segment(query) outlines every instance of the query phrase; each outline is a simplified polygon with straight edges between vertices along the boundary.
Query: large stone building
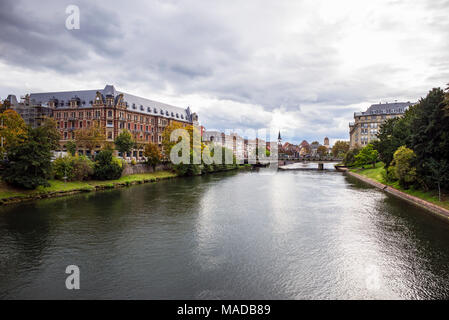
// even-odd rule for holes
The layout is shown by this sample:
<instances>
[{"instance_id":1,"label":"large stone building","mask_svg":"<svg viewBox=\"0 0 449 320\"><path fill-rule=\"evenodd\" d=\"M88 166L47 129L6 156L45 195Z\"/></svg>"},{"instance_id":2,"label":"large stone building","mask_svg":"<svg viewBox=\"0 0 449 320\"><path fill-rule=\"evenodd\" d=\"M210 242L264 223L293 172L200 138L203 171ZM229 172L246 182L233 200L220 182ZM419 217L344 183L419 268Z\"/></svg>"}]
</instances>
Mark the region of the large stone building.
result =
<instances>
[{"instance_id":1,"label":"large stone building","mask_svg":"<svg viewBox=\"0 0 449 320\"><path fill-rule=\"evenodd\" d=\"M349 123L350 139L350 148L362 147L377 139L377 133L382 123L387 119L402 116L405 112L413 103L409 102L401 102L389 103L372 104L365 112L354 112L354 122Z\"/></svg>"},{"instance_id":2,"label":"large stone building","mask_svg":"<svg viewBox=\"0 0 449 320\"><path fill-rule=\"evenodd\" d=\"M147 143L155 143L161 146L162 140L162 133L165 127L173 123L179 123L183 125L196 124L199 117L187 107L186 109L169 105L126 93L118 91L111 85L106 85L104 89L76 91L32 93L25 97L25 104L35 107L40 106L52 110L52 116L56 121L61 134L60 146L62 151L66 151L65 144L70 140L75 139L76 131L80 129L87 128L97 124L104 130L105 137L107 142L113 142L123 129L128 129L132 134L135 140L141 147L133 151L132 157L142 157L143 145ZM78 152L88 154L90 152L80 146Z\"/></svg>"}]
</instances>

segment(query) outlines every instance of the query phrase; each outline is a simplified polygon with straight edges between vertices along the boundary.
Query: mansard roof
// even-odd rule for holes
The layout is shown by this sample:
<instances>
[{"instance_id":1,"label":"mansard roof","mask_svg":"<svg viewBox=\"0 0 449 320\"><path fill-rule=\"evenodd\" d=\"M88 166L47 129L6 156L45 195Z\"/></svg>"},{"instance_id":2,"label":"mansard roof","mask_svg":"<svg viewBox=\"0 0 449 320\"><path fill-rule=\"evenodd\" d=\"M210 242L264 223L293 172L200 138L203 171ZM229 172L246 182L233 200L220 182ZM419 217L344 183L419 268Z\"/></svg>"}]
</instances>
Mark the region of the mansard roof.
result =
<instances>
[{"instance_id":1,"label":"mansard roof","mask_svg":"<svg viewBox=\"0 0 449 320\"><path fill-rule=\"evenodd\" d=\"M365 112L357 112L356 111L355 116L366 115L389 114L401 114L405 112L409 106L413 105L416 103L408 102L398 102L390 103L386 102L388 103L383 103L375 104L371 105Z\"/></svg>"},{"instance_id":2,"label":"mansard roof","mask_svg":"<svg viewBox=\"0 0 449 320\"><path fill-rule=\"evenodd\" d=\"M178 121L192 121L192 113L189 107L185 109L156 101L140 97L120 91L117 91L113 85L106 85L104 89L92 90L71 91L57 92L33 93L30 94L30 101L34 104L38 104L47 105L50 100L55 99L59 102L63 102L65 105L58 108L68 108L67 103L74 98L79 100L81 103L80 107L91 108L98 91L102 96L102 98L111 97L115 98L115 102L117 101L117 97L122 94L129 110L144 114L161 116L174 119Z\"/></svg>"}]
</instances>

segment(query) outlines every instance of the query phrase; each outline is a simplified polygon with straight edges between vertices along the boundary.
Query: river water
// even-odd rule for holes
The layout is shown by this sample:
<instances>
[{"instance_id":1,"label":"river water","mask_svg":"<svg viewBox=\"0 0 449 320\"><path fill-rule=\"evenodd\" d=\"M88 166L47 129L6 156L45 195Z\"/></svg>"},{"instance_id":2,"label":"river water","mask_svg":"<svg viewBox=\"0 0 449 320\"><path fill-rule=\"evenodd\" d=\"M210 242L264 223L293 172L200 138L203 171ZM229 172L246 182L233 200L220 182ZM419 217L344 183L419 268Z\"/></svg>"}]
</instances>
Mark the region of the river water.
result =
<instances>
[{"instance_id":1,"label":"river water","mask_svg":"<svg viewBox=\"0 0 449 320\"><path fill-rule=\"evenodd\" d=\"M422 210L334 171L262 171L256 172L233 172L172 180L120 189L38 201L0 208L0 299L59 298L226 299L427 299L449 298L449 226ZM65 267L76 264L80 270L80 290L67 290L65 286Z\"/></svg>"}]
</instances>

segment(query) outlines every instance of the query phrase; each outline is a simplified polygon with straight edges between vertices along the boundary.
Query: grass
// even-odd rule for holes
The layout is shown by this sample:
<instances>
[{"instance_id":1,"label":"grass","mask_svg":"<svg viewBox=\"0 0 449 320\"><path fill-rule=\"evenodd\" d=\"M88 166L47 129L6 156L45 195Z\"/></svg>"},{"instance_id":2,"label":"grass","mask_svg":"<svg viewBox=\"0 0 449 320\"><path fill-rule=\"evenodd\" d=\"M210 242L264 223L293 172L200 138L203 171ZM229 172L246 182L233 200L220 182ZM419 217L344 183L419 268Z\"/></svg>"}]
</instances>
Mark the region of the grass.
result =
<instances>
[{"instance_id":1,"label":"grass","mask_svg":"<svg viewBox=\"0 0 449 320\"><path fill-rule=\"evenodd\" d=\"M367 166L363 168L350 169L350 171L364 176L381 183L389 186L413 196L414 196L440 206L444 208L449 209L449 196L442 196L442 201L439 201L437 191L429 191L417 190L413 188L407 189L402 188L397 181L393 182L384 181L383 172L385 172L384 165L382 162L377 163L375 168L372 168L372 166Z\"/></svg>"},{"instance_id":2,"label":"grass","mask_svg":"<svg viewBox=\"0 0 449 320\"><path fill-rule=\"evenodd\" d=\"M0 181L0 200L11 198L25 198L56 192L84 191L85 192L96 190L96 187L113 188L117 185L130 185L135 183L152 182L159 180L176 177L175 173L168 171L157 171L159 172L128 175L115 180L99 181L94 180L86 181L81 181L65 182L57 180L49 180L50 186L46 187L40 186L34 190L26 190L12 187L3 182Z\"/></svg>"}]
</instances>

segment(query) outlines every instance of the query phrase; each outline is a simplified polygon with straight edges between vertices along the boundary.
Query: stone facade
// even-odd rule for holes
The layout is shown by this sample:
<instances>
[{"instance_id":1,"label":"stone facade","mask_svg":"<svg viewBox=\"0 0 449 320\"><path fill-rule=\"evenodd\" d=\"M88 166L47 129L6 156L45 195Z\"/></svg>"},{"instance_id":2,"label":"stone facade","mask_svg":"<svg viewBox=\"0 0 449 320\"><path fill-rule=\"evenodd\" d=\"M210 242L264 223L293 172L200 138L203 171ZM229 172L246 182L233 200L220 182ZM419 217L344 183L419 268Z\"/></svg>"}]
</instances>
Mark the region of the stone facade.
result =
<instances>
[{"instance_id":1,"label":"stone facade","mask_svg":"<svg viewBox=\"0 0 449 320\"><path fill-rule=\"evenodd\" d=\"M350 148L363 147L365 146L377 138L378 131L383 122L390 118L401 117L412 103L408 102L396 102L392 103L376 104L372 105L364 112L358 112L354 113L354 122L349 123L350 143Z\"/></svg>"},{"instance_id":2,"label":"stone facade","mask_svg":"<svg viewBox=\"0 0 449 320\"><path fill-rule=\"evenodd\" d=\"M77 130L97 125L102 129L105 135L105 142L112 142L125 129L130 131L139 147L130 154L126 155L138 159L142 157L144 144L155 143L161 147L162 141L162 133L165 127L173 123L178 123L184 126L198 123L198 117L196 113L192 113L189 107L185 109L154 101L118 91L111 85L106 85L104 89L62 92L32 93L26 96L24 103L30 106L45 108L51 111L52 117L56 120L58 128L61 134L60 151L65 151L67 142L75 139ZM78 152L82 154L89 154L88 150L79 145ZM98 145L94 150L98 150L102 147Z\"/></svg>"}]
</instances>

